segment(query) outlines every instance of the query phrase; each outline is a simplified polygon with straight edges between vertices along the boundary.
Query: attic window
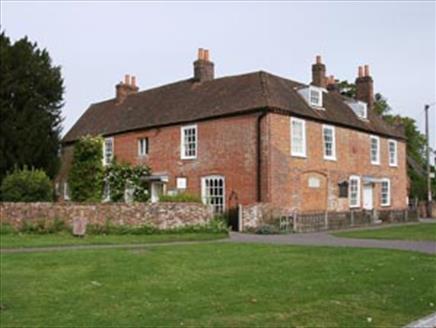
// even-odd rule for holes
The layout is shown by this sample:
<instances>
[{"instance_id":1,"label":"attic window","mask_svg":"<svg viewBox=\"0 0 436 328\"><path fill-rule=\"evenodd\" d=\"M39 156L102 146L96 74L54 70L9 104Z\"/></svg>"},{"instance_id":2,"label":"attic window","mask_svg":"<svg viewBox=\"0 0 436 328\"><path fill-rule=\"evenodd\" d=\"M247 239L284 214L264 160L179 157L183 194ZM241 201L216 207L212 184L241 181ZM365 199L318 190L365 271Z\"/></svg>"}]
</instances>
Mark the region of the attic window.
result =
<instances>
[{"instance_id":1,"label":"attic window","mask_svg":"<svg viewBox=\"0 0 436 328\"><path fill-rule=\"evenodd\" d=\"M307 86L309 87L305 87L298 90L299 94L303 97L310 106L315 108L318 109L323 109L323 89L318 87L312 86Z\"/></svg>"},{"instance_id":2,"label":"attic window","mask_svg":"<svg viewBox=\"0 0 436 328\"><path fill-rule=\"evenodd\" d=\"M309 90L309 102L311 106L320 107L322 107L322 91L319 89L312 87L310 87Z\"/></svg>"},{"instance_id":3,"label":"attic window","mask_svg":"<svg viewBox=\"0 0 436 328\"><path fill-rule=\"evenodd\" d=\"M359 101L354 101L348 103L352 109L355 114L360 118L363 119L367 119L367 105L365 102Z\"/></svg>"}]
</instances>

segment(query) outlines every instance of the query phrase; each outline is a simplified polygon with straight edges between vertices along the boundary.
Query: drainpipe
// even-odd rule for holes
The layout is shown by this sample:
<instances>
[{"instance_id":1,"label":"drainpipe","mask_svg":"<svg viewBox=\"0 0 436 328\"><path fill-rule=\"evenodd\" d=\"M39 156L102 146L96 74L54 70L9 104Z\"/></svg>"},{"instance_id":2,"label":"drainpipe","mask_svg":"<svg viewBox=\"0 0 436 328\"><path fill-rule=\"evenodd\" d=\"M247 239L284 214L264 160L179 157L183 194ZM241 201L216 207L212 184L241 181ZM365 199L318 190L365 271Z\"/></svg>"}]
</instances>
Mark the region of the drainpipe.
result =
<instances>
[{"instance_id":1,"label":"drainpipe","mask_svg":"<svg viewBox=\"0 0 436 328\"><path fill-rule=\"evenodd\" d=\"M261 202L261 171L262 159L261 155L262 151L261 138L261 124L262 118L266 116L267 112L266 108L258 115L257 120L257 198L257 202Z\"/></svg>"}]
</instances>

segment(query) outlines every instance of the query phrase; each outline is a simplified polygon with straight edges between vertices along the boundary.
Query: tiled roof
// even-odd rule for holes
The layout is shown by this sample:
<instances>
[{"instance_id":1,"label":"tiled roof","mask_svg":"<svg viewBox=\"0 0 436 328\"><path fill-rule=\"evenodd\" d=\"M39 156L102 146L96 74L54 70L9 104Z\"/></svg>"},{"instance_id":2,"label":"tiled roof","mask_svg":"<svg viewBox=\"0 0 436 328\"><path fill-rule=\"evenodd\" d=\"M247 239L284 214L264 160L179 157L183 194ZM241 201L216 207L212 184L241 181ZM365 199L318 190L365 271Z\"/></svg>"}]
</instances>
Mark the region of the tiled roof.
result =
<instances>
[{"instance_id":1,"label":"tiled roof","mask_svg":"<svg viewBox=\"0 0 436 328\"><path fill-rule=\"evenodd\" d=\"M191 122L229 115L236 115L263 109L278 111L286 114L298 116L352 128L372 133L395 138L404 138L403 131L387 124L375 113L369 111L367 121L359 119L345 102L343 97L338 94L330 92L323 95L323 103L325 110L317 110L310 107L297 91L303 84L261 71L242 75L214 79L210 81L200 82L190 79L139 92L129 96L120 104L114 99L92 104L64 137L63 142L71 142L86 134L107 136L129 131L174 124Z\"/></svg>"}]
</instances>

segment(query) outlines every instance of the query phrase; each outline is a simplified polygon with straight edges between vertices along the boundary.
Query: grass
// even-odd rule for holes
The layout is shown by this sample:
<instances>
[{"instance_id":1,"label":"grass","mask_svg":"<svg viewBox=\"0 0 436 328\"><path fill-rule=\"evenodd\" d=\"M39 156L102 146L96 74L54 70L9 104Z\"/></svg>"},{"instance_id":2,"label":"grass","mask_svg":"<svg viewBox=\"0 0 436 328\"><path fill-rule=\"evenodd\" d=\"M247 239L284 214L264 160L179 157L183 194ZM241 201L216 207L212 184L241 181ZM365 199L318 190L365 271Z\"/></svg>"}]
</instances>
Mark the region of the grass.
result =
<instances>
[{"instance_id":1,"label":"grass","mask_svg":"<svg viewBox=\"0 0 436 328\"><path fill-rule=\"evenodd\" d=\"M133 327L156 326L229 326L260 327L269 326L352 327L401 326L436 310L436 257L419 253L387 250L244 244L214 243L210 244L166 246L132 250L90 250L49 253L1 254L1 303L5 306L1 313L1 327Z\"/></svg>"},{"instance_id":2,"label":"grass","mask_svg":"<svg viewBox=\"0 0 436 328\"><path fill-rule=\"evenodd\" d=\"M424 241L436 241L436 223L420 223L420 224L400 226L389 227L378 229L361 230L349 231L334 233L335 236L342 237L352 238L375 239L401 240Z\"/></svg>"},{"instance_id":3,"label":"grass","mask_svg":"<svg viewBox=\"0 0 436 328\"><path fill-rule=\"evenodd\" d=\"M52 246L81 245L116 244L131 244L152 243L181 241L194 241L219 239L228 237L227 233L221 232L214 233L210 232L177 233L142 235L87 235L83 238L75 237L67 232L62 232L51 234L29 234L25 233L17 234L5 234L0 236L0 248L37 247Z\"/></svg>"}]
</instances>

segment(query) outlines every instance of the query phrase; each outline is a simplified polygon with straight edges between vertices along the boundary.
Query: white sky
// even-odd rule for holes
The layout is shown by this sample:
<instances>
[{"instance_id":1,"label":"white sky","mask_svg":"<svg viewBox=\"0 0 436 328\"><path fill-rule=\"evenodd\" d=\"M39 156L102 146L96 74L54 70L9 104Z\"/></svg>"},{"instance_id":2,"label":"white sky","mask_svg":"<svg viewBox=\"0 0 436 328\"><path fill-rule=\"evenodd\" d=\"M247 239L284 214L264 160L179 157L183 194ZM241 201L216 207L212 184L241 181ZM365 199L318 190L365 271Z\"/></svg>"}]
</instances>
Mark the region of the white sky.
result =
<instances>
[{"instance_id":1,"label":"white sky","mask_svg":"<svg viewBox=\"0 0 436 328\"><path fill-rule=\"evenodd\" d=\"M338 78L354 81L358 65L369 64L375 83L375 90L387 97L395 112L413 117L424 130L424 104L436 102L436 2L202 2L152 2L80 1L14 2L2 0L1 5L1 27L12 40L27 36L41 47L47 48L56 65L61 65L66 87L64 111L64 134L87 108L89 104L114 97L116 83L127 73L136 75L141 90L192 76L192 65L198 47L209 48L216 68L216 77L263 70L302 82L310 82L311 68L315 55L321 54L327 66L328 74L334 74ZM436 104L430 114L431 144L436 150Z\"/></svg>"}]
</instances>

